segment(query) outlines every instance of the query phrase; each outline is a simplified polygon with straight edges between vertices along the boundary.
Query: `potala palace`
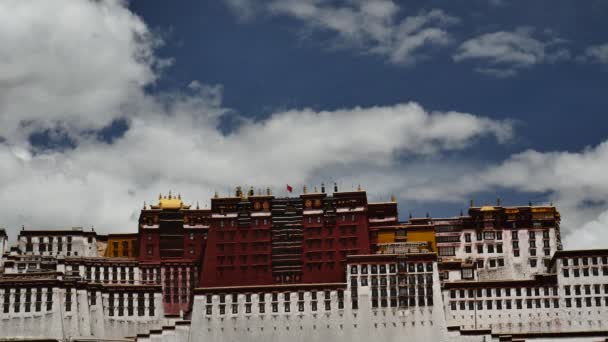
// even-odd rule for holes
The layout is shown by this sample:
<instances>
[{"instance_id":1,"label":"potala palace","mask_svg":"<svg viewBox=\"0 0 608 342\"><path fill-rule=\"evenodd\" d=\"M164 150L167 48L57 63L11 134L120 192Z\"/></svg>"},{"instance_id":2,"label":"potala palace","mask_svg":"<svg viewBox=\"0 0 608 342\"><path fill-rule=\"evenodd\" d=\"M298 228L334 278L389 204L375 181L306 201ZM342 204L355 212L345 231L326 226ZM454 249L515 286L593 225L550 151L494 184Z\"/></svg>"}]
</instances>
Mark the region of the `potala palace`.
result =
<instances>
[{"instance_id":1,"label":"potala palace","mask_svg":"<svg viewBox=\"0 0 608 342\"><path fill-rule=\"evenodd\" d=\"M100 235L92 229L74 228L61 230L20 228L15 243L10 243L5 230L0 230L0 338L69 340L180 341L351 341L608 341L608 250L563 250L560 235L560 214L554 206L503 206L499 200L493 205L470 205L468 212L450 218L414 217L400 222L396 200L369 203L365 190L347 191L319 186L292 197L274 197L270 189L237 189L229 196L213 195L209 209L183 203L181 195L160 195L155 205L143 205L136 233Z\"/></svg>"}]
</instances>

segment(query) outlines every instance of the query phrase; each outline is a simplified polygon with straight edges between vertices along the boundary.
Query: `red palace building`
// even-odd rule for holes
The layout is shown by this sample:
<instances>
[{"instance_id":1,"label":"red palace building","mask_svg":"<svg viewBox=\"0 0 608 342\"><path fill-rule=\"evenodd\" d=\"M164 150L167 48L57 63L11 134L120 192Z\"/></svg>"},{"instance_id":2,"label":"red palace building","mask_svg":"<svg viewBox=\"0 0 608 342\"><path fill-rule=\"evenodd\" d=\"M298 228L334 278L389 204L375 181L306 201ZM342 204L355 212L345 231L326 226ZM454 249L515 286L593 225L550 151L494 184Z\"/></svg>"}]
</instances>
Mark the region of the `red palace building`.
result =
<instances>
[{"instance_id":1,"label":"red palace building","mask_svg":"<svg viewBox=\"0 0 608 342\"><path fill-rule=\"evenodd\" d=\"M193 287L220 287L233 286L346 282L345 263L348 255L370 254L375 242L374 227L396 224L398 219L396 202L368 203L366 191L361 190L342 192L335 185L333 193L329 196L322 185L321 191L308 192L305 186L303 193L296 197L274 197L270 191L254 193L253 187L246 194L238 186L233 197L220 197L216 194L211 200L211 209L194 209L182 202L180 197L160 196L159 204L143 208L139 221L139 258L143 281L162 284L165 309L166 313L177 314L181 310L189 312Z\"/></svg>"},{"instance_id":2,"label":"red palace building","mask_svg":"<svg viewBox=\"0 0 608 342\"><path fill-rule=\"evenodd\" d=\"M176 198L170 194L166 197L159 196L159 205L145 206L140 215L138 237L140 266L143 283L162 284L164 309L166 314L177 314L181 311L189 312L194 288L198 286L202 260L204 255L210 219L210 210L193 209L188 205L184 205L179 194Z\"/></svg>"}]
</instances>

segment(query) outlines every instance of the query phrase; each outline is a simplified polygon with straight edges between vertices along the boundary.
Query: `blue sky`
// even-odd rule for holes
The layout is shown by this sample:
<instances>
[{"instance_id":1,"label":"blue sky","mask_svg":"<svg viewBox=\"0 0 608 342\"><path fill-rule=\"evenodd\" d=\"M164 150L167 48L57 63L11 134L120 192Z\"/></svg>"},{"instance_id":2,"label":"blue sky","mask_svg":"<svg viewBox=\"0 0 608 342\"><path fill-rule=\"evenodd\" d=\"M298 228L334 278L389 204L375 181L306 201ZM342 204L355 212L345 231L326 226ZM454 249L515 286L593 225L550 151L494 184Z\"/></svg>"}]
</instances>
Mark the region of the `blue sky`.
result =
<instances>
[{"instance_id":1,"label":"blue sky","mask_svg":"<svg viewBox=\"0 0 608 342\"><path fill-rule=\"evenodd\" d=\"M494 118L508 118L517 120L518 140L506 150L497 150L491 145L486 157L502 158L514 150L530 147L547 152L554 149L576 151L586 146L600 143L605 137L605 129L595 121L606 111L606 66L576 62L575 58L590 46L605 43L608 27L605 17L608 11L608 4L604 1L592 1L577 5L569 1L541 1L530 3L506 1L496 4L486 0L473 1L400 1L397 20L424 10L441 9L460 20L448 30L454 39L448 46L429 53L426 60L411 66L392 65L380 56L369 55L357 48L337 48L335 31L327 30L311 30L304 21L284 16L261 13L245 21L223 1L185 1L179 6L160 5L154 2L134 1L129 7L144 19L150 27L163 33L166 38L159 54L176 59L175 63L159 83L158 88L180 88L194 79L225 86L224 105L248 117L264 118L276 110L307 107L325 110L357 106L391 105L399 102L416 101L431 110L455 110L474 113ZM515 77L497 78L474 72L480 61L453 62L452 57L460 42L485 33L514 30L519 27L529 27L544 39L559 38L565 40L563 46L573 55L570 60L553 63L540 63L522 71ZM542 31L547 30L554 32L543 37ZM327 2L339 7L341 2Z\"/></svg>"},{"instance_id":2,"label":"blue sky","mask_svg":"<svg viewBox=\"0 0 608 342\"><path fill-rule=\"evenodd\" d=\"M240 0L163 2L157 1L93 1L25 2L14 0L0 4L0 38L7 48L0 65L0 199L5 205L0 212L10 233L22 226L51 229L68 226L94 226L101 232L135 231L138 208L170 190L181 193L186 200L206 205L213 192L229 193L236 185L272 188L280 196L287 182L297 188L335 182L347 190L361 183L373 200L387 200L393 193L399 198L402 220L409 215L453 216L466 209L471 197L479 204L492 203L500 196L506 205L554 202L562 213L566 247L606 246L608 218L608 149L606 125L608 66L608 2L480 0L468 1L313 0L255 1Z\"/></svg>"}]
</instances>

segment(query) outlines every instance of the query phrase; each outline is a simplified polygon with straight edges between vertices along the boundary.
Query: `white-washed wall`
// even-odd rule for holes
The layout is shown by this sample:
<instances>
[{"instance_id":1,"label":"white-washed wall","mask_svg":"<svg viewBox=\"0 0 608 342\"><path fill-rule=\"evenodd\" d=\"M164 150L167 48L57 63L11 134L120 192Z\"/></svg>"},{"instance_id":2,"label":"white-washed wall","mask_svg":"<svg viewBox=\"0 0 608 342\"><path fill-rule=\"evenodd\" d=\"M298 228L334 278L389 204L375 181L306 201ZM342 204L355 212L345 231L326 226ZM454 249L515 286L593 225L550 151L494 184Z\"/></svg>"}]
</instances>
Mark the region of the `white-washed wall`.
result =
<instances>
[{"instance_id":1,"label":"white-washed wall","mask_svg":"<svg viewBox=\"0 0 608 342\"><path fill-rule=\"evenodd\" d=\"M289 312L285 308L285 292L279 292L275 303L271 293L265 293L264 300L265 310L261 314L259 308L259 294L253 293L248 303L246 294L238 294L235 303L231 294L227 293L222 304L220 295L210 295L210 303L207 302L209 295L195 295L192 319L192 340L219 341L302 341L368 341L372 340L393 341L401 341L406 336L413 341L447 341L447 327L445 322L436 267L433 264L433 301L437 305L404 307L372 307L371 281L366 282L370 286L358 286L356 297L352 297L350 287L346 288L341 300L339 289L331 289L328 301L323 291L304 291L302 301L298 292L289 292ZM371 275L362 275L359 271L356 276L360 279ZM353 300L357 301L358 309L352 309ZM219 312L221 305L225 305L224 313ZM313 302L317 302L317 311L313 310ZM277 304L277 312L273 312L273 303ZM249 302L251 306L251 312L246 312ZM387 273L383 275L389 277L395 273ZM316 292L317 300L313 299L313 292ZM342 300L344 309L339 309ZM236 314L231 310L236 305ZM329 303L328 311L324 304ZM301 302L303 311L299 311Z\"/></svg>"},{"instance_id":2,"label":"white-washed wall","mask_svg":"<svg viewBox=\"0 0 608 342\"><path fill-rule=\"evenodd\" d=\"M477 275L476 279L483 280L512 279L530 279L534 274L546 272L545 262L551 259L558 246L558 241L555 226L546 228L526 228L491 230L478 231L470 229L466 229L460 232L437 232L437 238L449 236L458 237L458 242L448 243L438 243L438 248L445 247L453 247L455 256L443 256L444 260L456 259L465 260L470 260L477 263ZM460 280L460 275L450 271L447 281Z\"/></svg>"},{"instance_id":3,"label":"white-washed wall","mask_svg":"<svg viewBox=\"0 0 608 342\"><path fill-rule=\"evenodd\" d=\"M466 329L489 328L496 332L509 332L514 333L537 332L596 331L608 331L608 257L588 256L584 257L567 258L566 266L562 258L557 258L557 280L555 284L519 287L502 287L498 281L495 286L487 285L482 288L468 289L468 288L443 290L443 298L448 325L461 327ZM488 302L492 303L488 310Z\"/></svg>"},{"instance_id":4,"label":"white-washed wall","mask_svg":"<svg viewBox=\"0 0 608 342\"><path fill-rule=\"evenodd\" d=\"M92 257L98 256L97 245L97 241L96 237L92 235L88 236L84 235L75 231L73 235L68 232L63 235L21 235L18 237L17 246L22 254L38 255L45 256L69 256ZM28 240L31 244L31 250L28 250Z\"/></svg>"},{"instance_id":5,"label":"white-washed wall","mask_svg":"<svg viewBox=\"0 0 608 342\"><path fill-rule=\"evenodd\" d=\"M117 308L120 303L115 302L116 307L111 317L108 297L116 293L103 293L99 290L91 291L85 289L49 287L36 288L23 287L19 288L0 288L0 337L40 338L87 337L112 338L121 338L147 332L151 329L157 329L168 322L164 317L161 293L144 292L144 308L143 315L139 315L136 299L134 303L135 308L131 314L125 307L123 315L118 315ZM154 304L154 310L150 316L150 297ZM26 301L28 288L31 292L30 302ZM130 293L137 298L138 292L124 292L125 296ZM40 298L36 293L40 289ZM127 305L126 300L122 304Z\"/></svg>"}]
</instances>

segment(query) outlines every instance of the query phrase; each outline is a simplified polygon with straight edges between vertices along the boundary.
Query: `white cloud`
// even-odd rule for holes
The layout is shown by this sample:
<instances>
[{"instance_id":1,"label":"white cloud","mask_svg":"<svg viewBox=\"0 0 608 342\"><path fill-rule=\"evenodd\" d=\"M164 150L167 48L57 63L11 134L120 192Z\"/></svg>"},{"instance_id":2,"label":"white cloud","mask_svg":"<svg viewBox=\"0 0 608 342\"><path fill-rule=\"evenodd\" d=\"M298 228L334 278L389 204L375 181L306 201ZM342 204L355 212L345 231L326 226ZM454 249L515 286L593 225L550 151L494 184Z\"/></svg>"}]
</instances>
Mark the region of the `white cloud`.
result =
<instances>
[{"instance_id":1,"label":"white cloud","mask_svg":"<svg viewBox=\"0 0 608 342\"><path fill-rule=\"evenodd\" d=\"M17 71L1 79L0 112L4 142L0 143L0 216L3 224L13 233L23 224L37 228L96 225L98 231L134 231L141 201L155 199L159 191L180 191L185 199L207 201L214 189L226 194L236 184L282 188L285 183L300 184L336 180L343 186L362 184L369 187L370 197L380 199L394 191L402 199L430 203L434 201L462 201L472 192L506 188L527 192L549 192L563 214L567 247L600 246L608 243L608 235L603 232L608 214L607 195L608 142L578 153L528 151L515 155L498 165L488 165L465 159L447 159L443 152L468 148L481 137L492 136L502 143L512 135L511 123L458 112L428 112L416 103L325 111L297 109L278 112L263 121L243 120L240 126L226 136L217 128L226 111L221 102L222 88L193 82L186 90L168 94L145 95L142 88L159 77L154 49L155 39L141 20L130 13L122 1L64 1L64 9L54 19L62 25L51 25L45 15L47 2L3 2L0 6L0 19L10 19L8 13L20 13L20 20L0 20L2 39L7 42L1 56ZM76 148L61 151L32 151L25 138L33 131L62 126L76 139ZM87 132L104 126L116 118L127 118L129 129L111 144L100 142ZM379 7L365 10L381 17L388 14ZM74 25L89 35L71 32ZM12 35L31 40L26 45ZM404 154L417 162L403 161Z\"/></svg>"},{"instance_id":2,"label":"white cloud","mask_svg":"<svg viewBox=\"0 0 608 342\"><path fill-rule=\"evenodd\" d=\"M280 187L285 184L350 179L369 185L372 195L391 187L380 177L399 178L400 156L425 159L439 158L444 151L464 149L481 137L492 136L502 143L512 135L511 123L458 112L428 112L415 103L363 108L347 108L330 111L315 111L305 108L277 112L263 121L241 120L241 125L225 135L218 128L220 121L229 111L221 103L222 88L193 81L184 91L147 95L143 89L159 77L158 61L154 49L158 42L141 19L133 15L122 1L76 1L62 0L51 5L46 2L4 1L0 7L0 34L4 43L1 58L7 62L2 71L0 103L3 141L0 145L0 222L14 232L18 227L53 228L73 225L96 226L98 231L134 231L139 210L144 200L154 200L159 191L180 191L185 199L207 201L214 189L226 193L236 184ZM46 129L58 129L75 140L75 147L63 150L34 150L26 138L31 134ZM128 120L128 130L110 144L98 141L93 133L119 117ZM361 8L368 16L387 17L391 8L370 5ZM423 24L414 21L404 25L404 32L416 31ZM54 11L57 5L65 10Z\"/></svg>"},{"instance_id":3,"label":"white cloud","mask_svg":"<svg viewBox=\"0 0 608 342\"><path fill-rule=\"evenodd\" d=\"M608 64L608 43L604 44L594 45L587 48L584 53L579 59L582 60L595 62L597 63Z\"/></svg>"},{"instance_id":4,"label":"white cloud","mask_svg":"<svg viewBox=\"0 0 608 342\"><path fill-rule=\"evenodd\" d=\"M359 0L347 2L340 5L334 5L330 1L318 0L272 0L253 3L241 0L226 0L227 5L239 16L249 18L256 12L261 12L276 16L287 16L295 18L307 24L310 28L335 34L335 46L356 48L366 53L376 54L385 58L391 63L405 65L411 65L425 57L424 49L443 46L449 43L451 37L445 28L458 22L457 18L450 16L441 10L437 9L421 12L399 20L398 15L401 9L395 2L388 0L371 0L367 1Z\"/></svg>"},{"instance_id":5,"label":"white cloud","mask_svg":"<svg viewBox=\"0 0 608 342\"><path fill-rule=\"evenodd\" d=\"M476 68L475 71L498 77L510 77L515 75L523 69L542 63L552 63L570 58L570 52L563 47L564 41L557 38L544 38L537 34L530 28L521 27L511 32L503 31L487 33L463 42L453 56L454 62L461 62L467 60L477 60L482 62L483 66Z\"/></svg>"},{"instance_id":6,"label":"white cloud","mask_svg":"<svg viewBox=\"0 0 608 342\"><path fill-rule=\"evenodd\" d=\"M157 43L142 20L130 12L120 0L95 1L62 0L54 1L29 1L8 0L0 2L0 37L3 47L0 57L0 76L0 136L24 142L30 133L45 128L54 128L58 125L71 133L100 128L108 124L115 117L130 114L120 109L122 105L141 95L142 86L152 83L158 75L155 68L166 62L156 58L152 50Z\"/></svg>"},{"instance_id":7,"label":"white cloud","mask_svg":"<svg viewBox=\"0 0 608 342\"><path fill-rule=\"evenodd\" d=\"M565 244L567 248L599 247L608 245L607 219L608 211L608 145L607 141L593 148L588 148L580 152L541 152L530 150L514 155L500 164L489 166L468 176L462 177L453 185L444 190L454 197L475 191L486 191L494 189L503 188L532 193L549 193L549 199L555 203L562 214L562 231L565 237Z\"/></svg>"}]
</instances>

